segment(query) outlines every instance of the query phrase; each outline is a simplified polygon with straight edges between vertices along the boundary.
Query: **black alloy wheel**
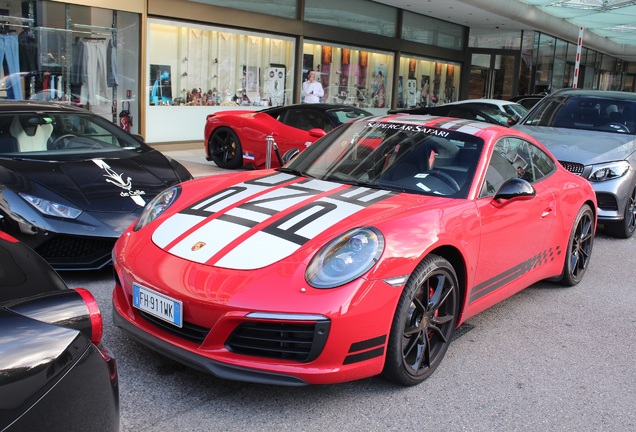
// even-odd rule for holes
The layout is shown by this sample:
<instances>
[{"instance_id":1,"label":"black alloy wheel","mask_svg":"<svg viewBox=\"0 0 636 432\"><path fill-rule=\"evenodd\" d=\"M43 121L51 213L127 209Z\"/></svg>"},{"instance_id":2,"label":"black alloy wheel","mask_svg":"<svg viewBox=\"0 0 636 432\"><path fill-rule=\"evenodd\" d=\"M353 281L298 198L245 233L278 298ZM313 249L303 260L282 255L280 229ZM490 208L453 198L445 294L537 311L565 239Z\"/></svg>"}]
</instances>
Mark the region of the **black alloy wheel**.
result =
<instances>
[{"instance_id":1,"label":"black alloy wheel","mask_svg":"<svg viewBox=\"0 0 636 432\"><path fill-rule=\"evenodd\" d=\"M232 129L225 127L220 127L213 132L209 140L209 152L214 162L218 167L228 169L234 169L239 168L242 164L242 150L240 141L237 135Z\"/></svg>"},{"instance_id":2,"label":"black alloy wheel","mask_svg":"<svg viewBox=\"0 0 636 432\"><path fill-rule=\"evenodd\" d=\"M450 344L453 331L457 323L459 306L459 297L457 277L452 265L444 258L434 255L430 255L418 265L406 284L397 307L390 333L383 376L391 381L408 386L419 384L431 375L441 362Z\"/></svg>"},{"instance_id":3,"label":"black alloy wheel","mask_svg":"<svg viewBox=\"0 0 636 432\"><path fill-rule=\"evenodd\" d=\"M567 252L560 281L564 285L569 286L573 286L577 284L582 280L590 261L595 233L595 219L594 214L590 206L586 204L579 211L575 219L569 239L568 244Z\"/></svg>"}]
</instances>

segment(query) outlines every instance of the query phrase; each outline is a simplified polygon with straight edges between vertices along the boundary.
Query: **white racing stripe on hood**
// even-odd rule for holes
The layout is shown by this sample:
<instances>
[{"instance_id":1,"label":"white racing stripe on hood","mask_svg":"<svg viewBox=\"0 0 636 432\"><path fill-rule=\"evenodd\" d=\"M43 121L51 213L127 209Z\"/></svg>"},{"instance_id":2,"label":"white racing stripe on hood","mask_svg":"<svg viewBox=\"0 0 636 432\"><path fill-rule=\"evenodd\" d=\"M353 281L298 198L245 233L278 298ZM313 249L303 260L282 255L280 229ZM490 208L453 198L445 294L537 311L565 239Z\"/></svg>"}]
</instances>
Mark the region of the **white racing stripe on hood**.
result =
<instances>
[{"instance_id":1,"label":"white racing stripe on hood","mask_svg":"<svg viewBox=\"0 0 636 432\"><path fill-rule=\"evenodd\" d=\"M287 179L273 183L274 189L268 190L272 185L263 187L273 178L282 179L276 175L231 186L187 208L165 220L153 234L153 241L173 255L195 262L242 270L260 268L274 263L292 254L310 240L345 219L365 208L394 194L395 193L316 180L308 180L288 184ZM323 193L329 194L318 198Z\"/></svg>"},{"instance_id":2,"label":"white racing stripe on hood","mask_svg":"<svg viewBox=\"0 0 636 432\"><path fill-rule=\"evenodd\" d=\"M240 270L247 270L264 267L280 260L292 254L298 249L299 245L261 231L255 234L236 248L231 251L215 264L220 267L230 268Z\"/></svg>"},{"instance_id":3,"label":"white racing stripe on hood","mask_svg":"<svg viewBox=\"0 0 636 432\"><path fill-rule=\"evenodd\" d=\"M223 221L218 219L214 219L186 237L167 252L195 262L204 263L235 239L249 230L247 227ZM206 246L195 250L194 245L201 241L205 241Z\"/></svg>"},{"instance_id":4,"label":"white racing stripe on hood","mask_svg":"<svg viewBox=\"0 0 636 432\"><path fill-rule=\"evenodd\" d=\"M274 226L267 227L267 232L262 231L258 232L248 239L237 246L215 264L219 266L236 269L252 269L266 266L285 258L297 250L301 245L286 238L286 234L291 233L306 240L313 238L342 220L364 208L358 205L346 203L328 198L323 198L301 212L288 219L284 222ZM319 205L326 202L326 206Z\"/></svg>"},{"instance_id":5,"label":"white racing stripe on hood","mask_svg":"<svg viewBox=\"0 0 636 432\"><path fill-rule=\"evenodd\" d=\"M193 210L200 210L212 213L224 210L226 208L255 194L266 190L274 185L297 178L295 176L287 174L276 174L276 175L260 178L253 182L247 183L241 183L220 192L194 206Z\"/></svg>"},{"instance_id":6,"label":"white racing stripe on hood","mask_svg":"<svg viewBox=\"0 0 636 432\"><path fill-rule=\"evenodd\" d=\"M152 236L153 242L159 247L164 248L171 242L191 228L205 219L205 217L186 214L178 213L173 216L161 224L154 232Z\"/></svg>"}]
</instances>

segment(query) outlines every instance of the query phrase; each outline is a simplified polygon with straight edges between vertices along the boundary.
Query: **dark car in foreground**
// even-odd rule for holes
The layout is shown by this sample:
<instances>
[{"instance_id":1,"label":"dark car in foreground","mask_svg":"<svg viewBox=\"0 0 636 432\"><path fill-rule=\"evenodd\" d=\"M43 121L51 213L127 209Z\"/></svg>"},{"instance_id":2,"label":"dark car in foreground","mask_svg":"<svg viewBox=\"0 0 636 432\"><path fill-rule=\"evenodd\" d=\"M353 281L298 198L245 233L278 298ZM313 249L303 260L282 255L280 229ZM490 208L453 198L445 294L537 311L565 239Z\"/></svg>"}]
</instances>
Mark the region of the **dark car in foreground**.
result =
<instances>
[{"instance_id":1,"label":"dark car in foreground","mask_svg":"<svg viewBox=\"0 0 636 432\"><path fill-rule=\"evenodd\" d=\"M57 270L80 269L98 269L110 263L113 243L131 222L138 217L146 203L165 188L192 178L191 174L181 164L143 143L140 137L131 135L111 122L86 110L68 105L42 102L7 101L0 103L0 229L25 242L42 256Z\"/></svg>"},{"instance_id":2,"label":"dark car in foreground","mask_svg":"<svg viewBox=\"0 0 636 432\"><path fill-rule=\"evenodd\" d=\"M564 170L539 142L511 128L463 119L398 114L354 120L333 130L278 170L255 170L204 177L169 188L148 205L140 219L121 236L114 249L113 317L115 324L152 349L191 367L228 379L295 386L349 381L380 374L401 385L415 385L428 378L442 361L455 329L464 321L540 280L553 279L570 286L582 281L591 258L596 225L596 199L589 182Z\"/></svg>"},{"instance_id":3,"label":"dark car in foreground","mask_svg":"<svg viewBox=\"0 0 636 432\"><path fill-rule=\"evenodd\" d=\"M69 289L55 271L29 247L0 231L0 430L8 432L69 431L119 431L119 391L117 370L115 360L107 348L101 343L102 331L102 317L95 299L89 291L82 289Z\"/></svg>"},{"instance_id":4,"label":"dark car in foreground","mask_svg":"<svg viewBox=\"0 0 636 432\"><path fill-rule=\"evenodd\" d=\"M555 92L541 100L515 128L535 137L545 145L566 169L590 181L597 195L599 223L603 224L607 233L620 238L630 238L636 229L636 94L624 92L576 89L563 89Z\"/></svg>"},{"instance_id":5,"label":"dark car in foreground","mask_svg":"<svg viewBox=\"0 0 636 432\"><path fill-rule=\"evenodd\" d=\"M513 125L519 120L519 116L505 112L496 106L483 103L477 103L468 102L464 103L453 103L432 107L423 107L404 109L389 110L388 114L426 114L434 116L442 116L479 121L502 126L509 126Z\"/></svg>"},{"instance_id":6,"label":"dark car in foreground","mask_svg":"<svg viewBox=\"0 0 636 432\"><path fill-rule=\"evenodd\" d=\"M204 132L204 142L207 160L212 160L219 168L234 169L242 167L259 169L267 167L267 137L271 136L278 147L278 152L282 155L291 150L303 151L314 142L339 125L358 118L372 115L367 111L348 105L318 103L314 104L298 104L269 108L257 111L251 110L234 110L220 111L207 116ZM270 161L273 168L282 164L272 150Z\"/></svg>"}]
</instances>

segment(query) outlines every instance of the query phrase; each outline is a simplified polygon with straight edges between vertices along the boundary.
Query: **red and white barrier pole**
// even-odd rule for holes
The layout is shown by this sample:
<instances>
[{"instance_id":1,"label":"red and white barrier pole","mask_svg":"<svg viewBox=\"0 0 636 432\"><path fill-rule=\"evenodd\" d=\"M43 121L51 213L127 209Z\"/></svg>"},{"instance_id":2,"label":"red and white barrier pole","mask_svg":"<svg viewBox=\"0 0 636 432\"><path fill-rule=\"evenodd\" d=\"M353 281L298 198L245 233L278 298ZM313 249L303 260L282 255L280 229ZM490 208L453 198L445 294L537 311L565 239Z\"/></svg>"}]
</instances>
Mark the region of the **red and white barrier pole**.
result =
<instances>
[{"instance_id":1,"label":"red and white barrier pole","mask_svg":"<svg viewBox=\"0 0 636 432\"><path fill-rule=\"evenodd\" d=\"M574 73L573 82L573 88L577 88L579 74L581 54L582 50L582 44L584 29L584 27L579 27L579 35L577 45L576 57Z\"/></svg>"}]
</instances>

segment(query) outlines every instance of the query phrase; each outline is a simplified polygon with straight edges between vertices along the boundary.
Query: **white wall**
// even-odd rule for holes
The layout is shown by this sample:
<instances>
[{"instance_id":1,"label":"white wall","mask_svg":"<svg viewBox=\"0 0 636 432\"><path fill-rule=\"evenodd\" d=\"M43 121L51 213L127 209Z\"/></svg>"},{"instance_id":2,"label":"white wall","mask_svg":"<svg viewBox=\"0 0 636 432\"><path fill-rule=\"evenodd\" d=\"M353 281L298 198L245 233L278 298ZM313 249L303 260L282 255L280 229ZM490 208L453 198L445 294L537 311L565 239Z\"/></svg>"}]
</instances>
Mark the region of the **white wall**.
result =
<instances>
[{"instance_id":1,"label":"white wall","mask_svg":"<svg viewBox=\"0 0 636 432\"><path fill-rule=\"evenodd\" d=\"M147 106L145 141L149 144L188 141L203 141L204 137L204 128L207 115L218 111L237 110L254 110L259 107L223 106Z\"/></svg>"}]
</instances>

